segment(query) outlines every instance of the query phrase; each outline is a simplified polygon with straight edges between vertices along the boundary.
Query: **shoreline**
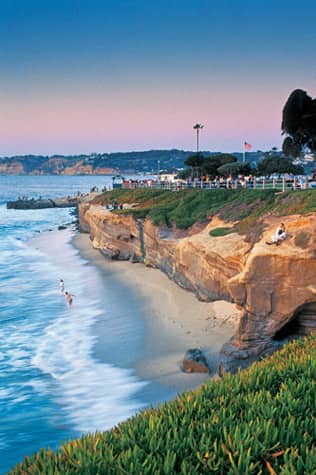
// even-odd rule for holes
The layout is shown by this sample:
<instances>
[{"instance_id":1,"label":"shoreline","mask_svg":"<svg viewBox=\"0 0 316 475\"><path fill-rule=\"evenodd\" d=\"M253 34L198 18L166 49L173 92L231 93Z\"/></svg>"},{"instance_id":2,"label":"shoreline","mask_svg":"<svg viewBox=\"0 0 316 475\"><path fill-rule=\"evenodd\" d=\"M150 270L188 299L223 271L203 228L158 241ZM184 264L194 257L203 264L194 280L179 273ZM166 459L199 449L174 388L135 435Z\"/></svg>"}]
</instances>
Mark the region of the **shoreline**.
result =
<instances>
[{"instance_id":1,"label":"shoreline","mask_svg":"<svg viewBox=\"0 0 316 475\"><path fill-rule=\"evenodd\" d=\"M235 305L224 301L208 302L202 302L197 299L194 294L180 287L159 270L148 267L140 263L133 264L128 261L112 261L105 258L98 250L94 249L87 234L76 233L72 240L72 244L89 263L110 274L119 282L133 291L142 301L144 320L144 338L143 353L133 365L137 375L142 379L153 381L165 387L177 392L188 389L192 389L209 378L217 375L217 365L219 358L219 352L223 344L234 334L239 318L239 312ZM181 369L182 360L186 350L197 347L202 348L211 369L211 374L184 373ZM102 345L96 344L96 355L102 358Z\"/></svg>"},{"instance_id":2,"label":"shoreline","mask_svg":"<svg viewBox=\"0 0 316 475\"><path fill-rule=\"evenodd\" d=\"M194 294L180 287L159 270L137 263L133 264L128 261L112 261L107 259L97 250L93 248L88 235L67 228L66 230L54 230L50 232L44 232L32 238L29 244L44 253L50 261L61 266L63 262L62 245L66 238L68 244L83 262L75 264L87 266L88 286L92 300L99 299L104 310L95 321L91 329L94 341L91 355L97 362L128 370L141 384L141 389L133 396L142 400L144 406L155 405L172 399L182 391L194 389L207 380L217 376L217 364L221 347L234 334L239 318L239 312L233 304L222 301L208 302L199 301ZM180 368L186 350L197 347L202 349L211 369L211 373L184 373ZM75 298L73 311L81 303Z\"/></svg>"}]
</instances>

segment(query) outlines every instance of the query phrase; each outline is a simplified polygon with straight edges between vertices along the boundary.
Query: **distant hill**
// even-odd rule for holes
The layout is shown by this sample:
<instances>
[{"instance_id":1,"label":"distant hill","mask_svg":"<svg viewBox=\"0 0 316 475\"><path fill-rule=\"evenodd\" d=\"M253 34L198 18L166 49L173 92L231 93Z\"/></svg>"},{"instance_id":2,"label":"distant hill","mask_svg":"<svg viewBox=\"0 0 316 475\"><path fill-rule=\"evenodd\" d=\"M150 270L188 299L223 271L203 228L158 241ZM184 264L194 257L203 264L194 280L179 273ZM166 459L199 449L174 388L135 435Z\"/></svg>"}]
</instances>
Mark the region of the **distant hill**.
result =
<instances>
[{"instance_id":1,"label":"distant hill","mask_svg":"<svg viewBox=\"0 0 316 475\"><path fill-rule=\"evenodd\" d=\"M60 155L47 156L31 155L4 157L0 158L0 174L21 175L27 174L34 175L45 175L49 174L58 175L88 175L124 173L157 173L158 169L161 171L171 171L177 169L183 168L185 159L195 152L175 149L171 150L154 150L134 152L98 153L66 156ZM247 161L257 161L261 156L259 152L247 153ZM238 159L242 159L242 153L233 153ZM202 154L207 155L213 154L214 152L203 151Z\"/></svg>"}]
</instances>

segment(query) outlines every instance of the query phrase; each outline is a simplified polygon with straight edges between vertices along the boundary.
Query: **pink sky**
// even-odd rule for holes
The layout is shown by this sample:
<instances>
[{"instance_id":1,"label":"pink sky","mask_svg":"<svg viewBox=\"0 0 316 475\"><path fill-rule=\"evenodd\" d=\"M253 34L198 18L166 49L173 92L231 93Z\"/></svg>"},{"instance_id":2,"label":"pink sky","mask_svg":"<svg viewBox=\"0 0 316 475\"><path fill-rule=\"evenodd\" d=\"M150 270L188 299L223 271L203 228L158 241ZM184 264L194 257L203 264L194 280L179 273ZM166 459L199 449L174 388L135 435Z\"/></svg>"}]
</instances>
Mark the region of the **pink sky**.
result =
<instances>
[{"instance_id":1,"label":"pink sky","mask_svg":"<svg viewBox=\"0 0 316 475\"><path fill-rule=\"evenodd\" d=\"M108 92L91 94L79 93L75 91L62 91L49 98L40 93L25 97L3 97L0 124L2 135L1 155L36 153L50 154L57 153L80 153L171 148L194 149L195 143L193 124L198 121L206 125L201 134L201 147L208 150L235 151L241 150L244 140L250 142L255 150L279 146L282 139L280 133L281 111L286 97L279 98L268 92L258 95L256 90L246 92L236 89L207 92L200 90L175 89L167 96L163 90L118 90L115 94Z\"/></svg>"}]
</instances>

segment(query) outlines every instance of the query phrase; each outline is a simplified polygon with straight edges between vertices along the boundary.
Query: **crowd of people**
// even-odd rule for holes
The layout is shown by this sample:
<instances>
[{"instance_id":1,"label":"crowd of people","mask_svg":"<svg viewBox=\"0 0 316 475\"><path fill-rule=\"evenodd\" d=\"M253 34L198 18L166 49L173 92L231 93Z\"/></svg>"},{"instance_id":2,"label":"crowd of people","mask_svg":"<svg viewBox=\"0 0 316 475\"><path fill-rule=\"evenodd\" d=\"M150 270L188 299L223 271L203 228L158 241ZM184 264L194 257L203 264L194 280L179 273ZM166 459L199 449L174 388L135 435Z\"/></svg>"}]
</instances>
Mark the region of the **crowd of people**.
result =
<instances>
[{"instance_id":1,"label":"crowd of people","mask_svg":"<svg viewBox=\"0 0 316 475\"><path fill-rule=\"evenodd\" d=\"M270 177L257 177L250 175L246 176L242 175L235 177L231 175L227 177L217 176L213 178L206 176L184 179L180 179L173 176L167 179L160 178L158 179L124 179L122 183L122 188L128 189L147 188L157 188L177 190L192 188L217 189L221 188L236 189L251 189L269 187L275 188L284 186L288 189L299 189L312 188L316 187L316 177L300 176L285 174L282 178Z\"/></svg>"}]
</instances>

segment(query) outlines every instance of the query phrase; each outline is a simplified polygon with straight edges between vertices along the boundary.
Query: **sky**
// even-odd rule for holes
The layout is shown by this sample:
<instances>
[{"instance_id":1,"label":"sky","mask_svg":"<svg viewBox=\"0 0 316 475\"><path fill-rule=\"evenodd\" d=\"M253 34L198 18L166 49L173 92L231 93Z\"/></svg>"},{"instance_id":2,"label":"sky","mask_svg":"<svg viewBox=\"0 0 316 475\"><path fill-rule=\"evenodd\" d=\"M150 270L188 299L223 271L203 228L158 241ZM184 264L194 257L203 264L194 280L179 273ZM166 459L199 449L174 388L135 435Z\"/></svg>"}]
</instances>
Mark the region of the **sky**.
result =
<instances>
[{"instance_id":1,"label":"sky","mask_svg":"<svg viewBox=\"0 0 316 475\"><path fill-rule=\"evenodd\" d=\"M290 93L297 88L305 89L311 96L316 97L316 30L315 26L316 4L313 0L133 0L0 0L0 156L31 153L49 155L57 153L68 154L178 148L192 151L195 147L194 123L198 122L204 125L201 135L201 149L215 151L241 151L245 140L252 145L252 150L267 150L282 143L280 127L283 107Z\"/></svg>"}]
</instances>

